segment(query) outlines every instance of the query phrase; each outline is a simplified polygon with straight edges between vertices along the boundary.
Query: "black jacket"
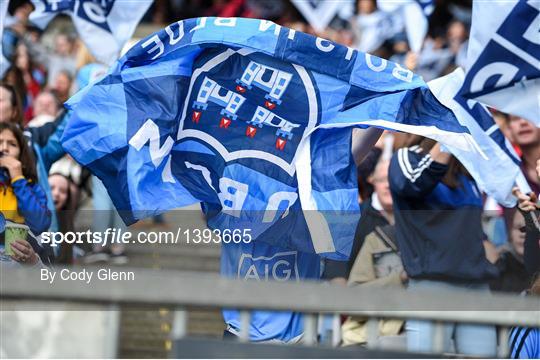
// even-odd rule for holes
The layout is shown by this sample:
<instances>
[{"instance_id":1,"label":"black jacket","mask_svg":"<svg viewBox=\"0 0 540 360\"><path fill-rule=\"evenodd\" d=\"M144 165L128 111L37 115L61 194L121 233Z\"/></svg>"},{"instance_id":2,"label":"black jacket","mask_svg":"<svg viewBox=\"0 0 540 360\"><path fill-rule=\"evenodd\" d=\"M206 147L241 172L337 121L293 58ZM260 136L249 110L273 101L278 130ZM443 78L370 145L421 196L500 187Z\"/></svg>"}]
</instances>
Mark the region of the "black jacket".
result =
<instances>
[{"instance_id":1,"label":"black jacket","mask_svg":"<svg viewBox=\"0 0 540 360\"><path fill-rule=\"evenodd\" d=\"M396 238L399 246L404 267L410 278L428 279L458 282L485 282L498 276L497 268L487 260L483 245L483 235L481 219L482 213L482 199L474 181L463 175L459 178L461 185L454 189L445 185L442 180L448 169L446 165L434 162L428 154L422 154L420 149L399 149L392 158L389 171L389 182L393 200L396 229Z\"/></svg>"}]
</instances>

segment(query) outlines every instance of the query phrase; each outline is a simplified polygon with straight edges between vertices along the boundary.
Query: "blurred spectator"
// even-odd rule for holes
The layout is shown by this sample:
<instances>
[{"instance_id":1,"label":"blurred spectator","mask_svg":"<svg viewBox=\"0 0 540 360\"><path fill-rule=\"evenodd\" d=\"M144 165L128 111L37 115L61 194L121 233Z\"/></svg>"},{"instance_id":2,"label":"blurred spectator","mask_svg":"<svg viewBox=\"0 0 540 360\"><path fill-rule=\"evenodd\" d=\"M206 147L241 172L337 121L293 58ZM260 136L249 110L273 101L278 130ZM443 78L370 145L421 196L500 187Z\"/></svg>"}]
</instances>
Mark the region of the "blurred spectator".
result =
<instances>
[{"instance_id":1,"label":"blurred spectator","mask_svg":"<svg viewBox=\"0 0 540 360\"><path fill-rule=\"evenodd\" d=\"M68 71L63 70L59 72L54 80L53 85L51 89L60 102L63 103L67 101L71 95L71 90L73 83L73 78Z\"/></svg>"},{"instance_id":2,"label":"blurred spectator","mask_svg":"<svg viewBox=\"0 0 540 360\"><path fill-rule=\"evenodd\" d=\"M441 151L439 144L434 145L432 140L423 140L418 145L400 149L392 157L389 174L390 188L392 194L396 227L396 236L404 267L409 277L409 290L477 291L481 293L489 293L488 281L498 276L497 269L487 260L483 245L484 236L481 228L482 198L475 183L458 161L448 153ZM462 324L448 324L444 326L443 351L447 352L451 350L452 338L456 352L463 354L479 356L494 356L497 345L495 328L488 326L477 326ZM406 324L408 351L429 352L432 348L434 324L426 321L410 320Z\"/></svg>"},{"instance_id":3,"label":"blurred spectator","mask_svg":"<svg viewBox=\"0 0 540 360\"><path fill-rule=\"evenodd\" d=\"M511 230L510 231L510 243L502 249L495 264L499 269L500 273L500 277L491 281L490 286L491 290L495 291L512 292L520 293L528 288L531 280L526 270L523 258L524 254L525 232L525 220L523 216L520 212L515 212Z\"/></svg>"},{"instance_id":4,"label":"blurred spectator","mask_svg":"<svg viewBox=\"0 0 540 360\"><path fill-rule=\"evenodd\" d=\"M35 164L32 152L28 147L22 132L16 123L6 122L0 122L0 183L3 189L0 193L1 213L4 218L18 224L26 224L31 232L27 233L26 238L17 239L10 247L13 252L12 259L20 263L35 265L41 262L36 253L45 256L33 235L38 235L47 230L51 221L51 214L46 205L47 199L45 194L38 184ZM2 257L2 261L7 260Z\"/></svg>"},{"instance_id":5,"label":"blurred spectator","mask_svg":"<svg viewBox=\"0 0 540 360\"><path fill-rule=\"evenodd\" d=\"M383 159L378 163L373 175L368 179L374 186L375 190L369 203L377 211L389 222L383 226L376 226L373 232L367 235L360 245L361 247L358 256L351 256L352 268L349 275L348 285L375 286L394 286L403 287L407 280L407 275L403 268L395 238L395 229L393 225L393 219L392 200L388 180L388 170L390 161ZM366 319L355 317L349 317L342 327L344 345L357 344L363 344L367 342ZM384 320L379 322L379 342L400 342L403 349L405 341L404 337L397 338L388 336L395 336L401 333L404 321L399 320Z\"/></svg>"},{"instance_id":6,"label":"blurred spectator","mask_svg":"<svg viewBox=\"0 0 540 360\"><path fill-rule=\"evenodd\" d=\"M36 117L40 116L45 115L52 117L56 117L60 109L61 105L58 99L55 94L50 91L44 91L39 93L34 102L34 116Z\"/></svg>"},{"instance_id":7,"label":"blurred spectator","mask_svg":"<svg viewBox=\"0 0 540 360\"><path fill-rule=\"evenodd\" d=\"M74 207L75 209L74 198L72 192L74 186L70 179L61 174L54 173L49 176L49 179L48 179L55 207L58 217L59 231L63 233L74 231ZM71 264L73 261L73 244L63 243L60 246L60 250L56 262L62 264Z\"/></svg>"},{"instance_id":8,"label":"blurred spectator","mask_svg":"<svg viewBox=\"0 0 540 360\"><path fill-rule=\"evenodd\" d=\"M46 58L41 60L47 66L48 74L48 86L53 89L60 73L63 72L70 78L75 74L76 68L76 62L74 56L73 57L74 42L67 34L57 34L55 41L55 47L54 52L43 51L42 48L41 56Z\"/></svg>"},{"instance_id":9,"label":"blurred spectator","mask_svg":"<svg viewBox=\"0 0 540 360\"><path fill-rule=\"evenodd\" d=\"M22 117L22 121L21 125L24 125L24 112L28 105L28 99L26 95L26 87L23 76L22 72L18 67L14 66L10 66L6 71L2 82L11 86L12 86L16 96L18 100L16 101L21 105Z\"/></svg>"},{"instance_id":10,"label":"blurred spectator","mask_svg":"<svg viewBox=\"0 0 540 360\"><path fill-rule=\"evenodd\" d=\"M540 359L540 329L516 327L511 329L509 338L510 358L517 359ZM540 296L540 274L539 274L529 290L529 294L532 296Z\"/></svg>"},{"instance_id":11,"label":"blurred spectator","mask_svg":"<svg viewBox=\"0 0 540 360\"><path fill-rule=\"evenodd\" d=\"M23 118L22 109L20 105L20 99L17 95L15 90L13 86L6 84L0 84L0 123L9 122L14 123L22 129L23 127Z\"/></svg>"},{"instance_id":12,"label":"blurred spectator","mask_svg":"<svg viewBox=\"0 0 540 360\"><path fill-rule=\"evenodd\" d=\"M48 183L48 172L52 164L65 154L61 144L60 139L69 115L66 113L62 113L52 122L39 127L29 127L24 129L27 140L36 160L36 165L39 184L44 190L47 196L49 209L52 213L52 221L51 228L54 232L57 228L56 216L53 202ZM0 117L0 122L8 122L15 123L21 130L24 128L23 123L22 109L14 88L8 84L2 83L0 86L0 103L2 103L6 116Z\"/></svg>"},{"instance_id":13,"label":"blurred spectator","mask_svg":"<svg viewBox=\"0 0 540 360\"><path fill-rule=\"evenodd\" d=\"M540 177L536 171L536 163L539 158L540 160L540 128L535 127L532 123L518 116L510 115L508 121L509 129L514 141L519 147L522 154L521 158L522 162L522 170L530 186L534 193L539 194L540 192Z\"/></svg>"},{"instance_id":14,"label":"blurred spectator","mask_svg":"<svg viewBox=\"0 0 540 360\"><path fill-rule=\"evenodd\" d=\"M351 252L350 259L347 266L347 276L351 270L367 236L374 231L376 227L382 227L389 224L393 224L394 220L391 194L389 188L388 178L389 160L381 160L378 163L372 175L368 178L368 182L373 185L374 191L369 199L362 205L362 214L360 220L357 225L355 236Z\"/></svg>"},{"instance_id":15,"label":"blurred spectator","mask_svg":"<svg viewBox=\"0 0 540 360\"><path fill-rule=\"evenodd\" d=\"M375 0L357 0L357 16L351 20L351 26L356 36L356 42L354 47L361 51L366 52L373 53L383 45L386 40L399 33L403 28L403 22L401 17L396 15L380 11L377 8Z\"/></svg>"},{"instance_id":16,"label":"blurred spectator","mask_svg":"<svg viewBox=\"0 0 540 360\"><path fill-rule=\"evenodd\" d=\"M2 51L4 56L9 59L13 58L15 54L17 44L24 34L27 26L30 13L33 11L34 7L30 0L10 0L8 6L8 15L11 15L5 18L3 23L4 29L2 41Z\"/></svg>"},{"instance_id":17,"label":"blurred spectator","mask_svg":"<svg viewBox=\"0 0 540 360\"><path fill-rule=\"evenodd\" d=\"M395 229L393 225L387 225L382 227L377 227L372 233L367 236L355 261L349 277L349 285L359 285L366 288L371 286L384 287L405 287L408 278L402 264L395 239ZM388 319L379 321L379 328L378 339L379 345L385 344L394 348L399 347L404 351L406 340L404 336L396 336L402 333L404 321ZM342 326L342 333L343 345L362 344L367 343L367 318L350 316Z\"/></svg>"},{"instance_id":18,"label":"blurred spectator","mask_svg":"<svg viewBox=\"0 0 540 360\"><path fill-rule=\"evenodd\" d=\"M464 67L467 65L466 62L468 42L468 32L466 27L464 23L460 21L456 20L451 22L448 28L447 33L447 45L450 51L454 56L454 63L458 66Z\"/></svg>"},{"instance_id":19,"label":"blurred spectator","mask_svg":"<svg viewBox=\"0 0 540 360\"><path fill-rule=\"evenodd\" d=\"M16 52L14 60L15 65L21 72L25 85L26 91L24 95L25 103L25 120L26 122L32 119L33 115L33 104L34 100L40 92L41 88L45 81L45 74L31 60L27 46L23 43L19 43L16 49Z\"/></svg>"}]
</instances>

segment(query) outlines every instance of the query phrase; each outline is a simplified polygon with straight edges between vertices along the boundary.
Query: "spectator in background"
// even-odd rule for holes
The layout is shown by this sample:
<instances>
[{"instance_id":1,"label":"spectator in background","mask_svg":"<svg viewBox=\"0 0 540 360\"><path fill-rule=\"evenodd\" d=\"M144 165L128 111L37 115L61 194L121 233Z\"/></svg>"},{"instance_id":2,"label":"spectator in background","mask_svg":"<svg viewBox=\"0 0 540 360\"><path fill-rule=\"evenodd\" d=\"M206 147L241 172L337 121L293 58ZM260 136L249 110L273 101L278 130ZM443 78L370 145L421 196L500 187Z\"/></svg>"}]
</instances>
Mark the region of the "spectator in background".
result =
<instances>
[{"instance_id":1,"label":"spectator in background","mask_svg":"<svg viewBox=\"0 0 540 360\"><path fill-rule=\"evenodd\" d=\"M525 266L529 274L534 276L540 273L540 203L538 200L538 194L534 193L528 194L522 194L517 187L513 191L514 195L518 198L518 207L525 219L525 234L524 257ZM538 176L540 177L540 159L538 159L536 163L536 171Z\"/></svg>"},{"instance_id":2,"label":"spectator in background","mask_svg":"<svg viewBox=\"0 0 540 360\"><path fill-rule=\"evenodd\" d=\"M39 48L40 54L40 62L47 66L48 74L48 88L55 88L56 83L58 76L61 72L65 72L71 79L73 77L76 71L76 61L73 54L74 46L74 41L66 34L60 34L56 35L54 52L51 53L43 48Z\"/></svg>"},{"instance_id":3,"label":"spectator in background","mask_svg":"<svg viewBox=\"0 0 540 360\"><path fill-rule=\"evenodd\" d=\"M357 226L350 258L347 267L347 274L349 275L359 253L367 236L375 230L375 228L394 223L392 199L389 187L388 178L389 160L379 160L372 175L368 176L368 182L374 187L374 191L362 207L362 215Z\"/></svg>"},{"instance_id":4,"label":"spectator in background","mask_svg":"<svg viewBox=\"0 0 540 360\"><path fill-rule=\"evenodd\" d=\"M511 329L509 337L510 358L517 359L540 359L540 329L516 327ZM539 274L529 290L529 294L532 296L540 296L540 274Z\"/></svg>"},{"instance_id":5,"label":"spectator in background","mask_svg":"<svg viewBox=\"0 0 540 360\"><path fill-rule=\"evenodd\" d=\"M17 94L13 86L6 84L0 84L0 123L8 122L15 123L21 130L23 127L23 117L22 110L20 104L20 99Z\"/></svg>"},{"instance_id":6,"label":"spectator in background","mask_svg":"<svg viewBox=\"0 0 540 360\"><path fill-rule=\"evenodd\" d=\"M433 141L424 139L418 145L400 149L392 157L389 174L390 188L394 205L394 215L396 227L396 238L405 270L409 277L409 290L476 291L480 293L489 293L488 281L498 276L497 269L487 260L483 245L484 236L481 225L482 207L482 197L474 181L459 162L449 153L441 151L439 144L433 145ZM456 353L478 356L495 356L497 344L495 327L461 324L445 324L443 334L444 352L450 351L452 337ZM406 324L408 350L416 352L429 352L432 348L434 324L427 321L410 320Z\"/></svg>"},{"instance_id":7,"label":"spectator in background","mask_svg":"<svg viewBox=\"0 0 540 360\"><path fill-rule=\"evenodd\" d=\"M68 71L63 70L59 72L54 80L51 90L55 95L61 103L65 103L71 95L71 90L73 83L73 78Z\"/></svg>"},{"instance_id":8,"label":"spectator in background","mask_svg":"<svg viewBox=\"0 0 540 360\"><path fill-rule=\"evenodd\" d=\"M36 236L48 229L51 221L51 214L47 207L47 199L45 194L38 184L35 164L32 153L28 146L20 128L16 123L0 122L0 183L3 189L0 193L1 212L3 217L15 223L27 225L31 232ZM42 254L42 250L30 232L25 239L20 239L10 245L14 253L11 258L20 263L34 265L40 262L35 252Z\"/></svg>"},{"instance_id":9,"label":"spectator in background","mask_svg":"<svg viewBox=\"0 0 540 360\"><path fill-rule=\"evenodd\" d=\"M34 115L33 114L33 102L41 90L41 88L45 81L45 74L31 60L27 46L22 42L17 46L14 61L16 67L21 70L25 85L26 91L24 95L25 102L27 105L25 108L25 122L30 121Z\"/></svg>"},{"instance_id":10,"label":"spectator in background","mask_svg":"<svg viewBox=\"0 0 540 360\"><path fill-rule=\"evenodd\" d=\"M74 231L74 210L75 206L72 194L73 185L70 179L61 174L55 173L50 175L48 180L58 218L59 231L63 233ZM60 246L60 250L56 262L62 264L71 264L73 261L73 244L62 243Z\"/></svg>"},{"instance_id":11,"label":"spectator in background","mask_svg":"<svg viewBox=\"0 0 540 360\"><path fill-rule=\"evenodd\" d=\"M53 121L58 114L62 105L60 103L52 91L43 91L35 98L34 105L34 119L28 123L29 126L40 126L47 122Z\"/></svg>"},{"instance_id":12,"label":"spectator in background","mask_svg":"<svg viewBox=\"0 0 540 360\"><path fill-rule=\"evenodd\" d=\"M29 16L34 7L30 0L11 0L8 4L8 13L11 17L5 17L1 26L5 26L3 34L2 42L2 51L4 56L8 59L12 59L15 55L16 47L20 39L24 36L28 22Z\"/></svg>"},{"instance_id":13,"label":"spectator in background","mask_svg":"<svg viewBox=\"0 0 540 360\"><path fill-rule=\"evenodd\" d=\"M376 52L384 43L388 39L399 33L403 26L403 22L400 16L398 16L378 10L375 0L358 0L356 3L357 16L351 20L351 26L357 40L354 47L360 51L372 53L378 56L382 55Z\"/></svg>"},{"instance_id":14,"label":"spectator in background","mask_svg":"<svg viewBox=\"0 0 540 360\"><path fill-rule=\"evenodd\" d=\"M526 270L524 263L525 223L523 215L519 212L515 212L510 233L510 243L503 248L498 257L495 264L499 269L500 273L500 277L490 282L490 287L492 291L514 292L519 293L525 290L529 287L531 279Z\"/></svg>"},{"instance_id":15,"label":"spectator in background","mask_svg":"<svg viewBox=\"0 0 540 360\"><path fill-rule=\"evenodd\" d=\"M375 189L370 202L372 209L378 211L389 222L385 225L376 227L362 242L358 256L351 257L353 265L349 275L348 284L366 287L375 286L394 286L403 287L407 281L407 275L403 268L395 238L395 230L393 222L392 200L388 182L388 176L389 160L379 160L374 173L368 180L373 184ZM343 345L362 344L367 343L366 319L350 316L342 326ZM404 321L398 320L384 320L379 322L379 339L380 343L401 342L401 348L404 347L405 339L392 337L401 333Z\"/></svg>"},{"instance_id":16,"label":"spectator in background","mask_svg":"<svg viewBox=\"0 0 540 360\"><path fill-rule=\"evenodd\" d=\"M466 27L464 23L458 20L453 20L449 25L447 31L447 45L450 51L454 56L454 62L457 66L466 67L466 61L468 42L468 32Z\"/></svg>"},{"instance_id":17,"label":"spectator in background","mask_svg":"<svg viewBox=\"0 0 540 360\"><path fill-rule=\"evenodd\" d=\"M534 193L540 194L540 176L536 171L536 164L538 159L540 159L540 128L535 127L532 123L521 117L512 115L509 115L508 120L509 129L511 133L513 141L518 145L521 151L522 169L526 179Z\"/></svg>"},{"instance_id":18,"label":"spectator in background","mask_svg":"<svg viewBox=\"0 0 540 360\"><path fill-rule=\"evenodd\" d=\"M48 172L52 164L64 155L64 151L61 144L60 139L66 124L69 114L65 113L60 114L54 121L37 128L30 127L24 128L22 110L19 100L13 87L7 84L0 83L0 102L4 111L0 116L0 122L6 122L15 123L21 130L25 129L25 135L35 157L39 183L47 195L48 201L48 206L52 213L52 221L51 230L56 231L57 227L56 216L48 182Z\"/></svg>"},{"instance_id":19,"label":"spectator in background","mask_svg":"<svg viewBox=\"0 0 540 360\"><path fill-rule=\"evenodd\" d=\"M26 87L23 75L21 70L17 67L12 65L6 71L3 78L2 82L11 86L15 92L16 97L18 98L17 103L21 104L22 110L22 121L21 125L24 125L24 113L28 106L28 100L26 94Z\"/></svg>"}]
</instances>

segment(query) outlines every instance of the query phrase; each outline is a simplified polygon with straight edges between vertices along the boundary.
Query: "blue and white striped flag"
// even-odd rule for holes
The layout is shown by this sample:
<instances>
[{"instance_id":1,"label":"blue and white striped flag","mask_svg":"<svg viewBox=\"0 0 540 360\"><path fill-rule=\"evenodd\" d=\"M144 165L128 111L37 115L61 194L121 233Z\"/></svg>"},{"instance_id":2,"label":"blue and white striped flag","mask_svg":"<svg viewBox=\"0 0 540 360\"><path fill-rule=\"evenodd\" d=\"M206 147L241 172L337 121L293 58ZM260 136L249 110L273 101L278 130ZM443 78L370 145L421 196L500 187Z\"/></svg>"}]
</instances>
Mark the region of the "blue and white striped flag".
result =
<instances>
[{"instance_id":1,"label":"blue and white striped flag","mask_svg":"<svg viewBox=\"0 0 540 360\"><path fill-rule=\"evenodd\" d=\"M356 168L351 153L352 127L375 127L408 132L430 137L465 150L475 151L477 145L464 127L459 124L452 112L437 101L421 78L397 64L263 20L234 18L200 18L177 22L142 40L114 65L106 77L75 95L67 105L74 111L63 137L64 147L77 161L86 166L102 180L117 208L127 223L168 210L200 202L208 215L208 226L217 229L251 229L254 238L276 245L339 259L348 258L358 215Z\"/></svg>"},{"instance_id":2,"label":"blue and white striped flag","mask_svg":"<svg viewBox=\"0 0 540 360\"><path fill-rule=\"evenodd\" d=\"M504 112L520 116L540 127L540 1L474 1L473 6L472 24L467 57L467 73L461 93L464 97L476 100Z\"/></svg>"},{"instance_id":3,"label":"blue and white striped flag","mask_svg":"<svg viewBox=\"0 0 540 360\"><path fill-rule=\"evenodd\" d=\"M132 36L137 25L152 3L152 0L32 0L35 9L30 16L30 20L41 28L45 28L50 21L59 14L66 14L70 16L80 37L95 58L102 63L111 64L117 59L124 45Z\"/></svg>"},{"instance_id":4,"label":"blue and white striped flag","mask_svg":"<svg viewBox=\"0 0 540 360\"><path fill-rule=\"evenodd\" d=\"M457 157L473 177L481 190L492 197L499 203L507 207L514 207L517 199L510 193L518 180L523 177L520 167L521 160L501 131L486 107L476 101L463 98L459 93L465 77L463 69L459 68L452 73L431 81L428 84L431 90L440 102L452 110L461 124L467 127L482 151L486 157L482 157L479 153L467 152L450 145L448 148L453 155ZM532 190L524 188L524 193L528 193Z\"/></svg>"}]
</instances>

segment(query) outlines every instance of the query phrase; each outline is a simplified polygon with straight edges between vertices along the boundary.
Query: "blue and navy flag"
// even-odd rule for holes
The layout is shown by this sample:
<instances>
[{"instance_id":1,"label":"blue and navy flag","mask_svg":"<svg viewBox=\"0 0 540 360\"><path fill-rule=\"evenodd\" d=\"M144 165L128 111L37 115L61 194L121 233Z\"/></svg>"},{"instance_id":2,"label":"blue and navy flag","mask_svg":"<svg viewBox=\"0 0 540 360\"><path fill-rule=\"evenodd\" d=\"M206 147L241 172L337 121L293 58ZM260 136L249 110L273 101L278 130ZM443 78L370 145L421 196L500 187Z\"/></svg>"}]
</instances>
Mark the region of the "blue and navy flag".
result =
<instances>
[{"instance_id":1,"label":"blue and navy flag","mask_svg":"<svg viewBox=\"0 0 540 360\"><path fill-rule=\"evenodd\" d=\"M351 153L352 128L372 126L427 136L465 150L475 150L475 143L465 127L461 126L451 111L437 101L421 78L399 65L265 20L233 18L200 18L177 22L142 40L114 65L106 77L73 96L66 105L74 111L63 137L63 146L77 161L89 168L102 180L127 224L167 210L202 202L211 229L250 229L254 238L279 246L341 259L347 259L358 215L356 170Z\"/></svg>"},{"instance_id":2,"label":"blue and navy flag","mask_svg":"<svg viewBox=\"0 0 540 360\"><path fill-rule=\"evenodd\" d=\"M35 9L30 16L30 20L39 27L45 28L50 21L59 14L66 14L70 16L80 37L95 58L102 63L111 64L118 58L123 47L133 34L137 25L152 3L152 0L32 0Z\"/></svg>"},{"instance_id":3,"label":"blue and navy flag","mask_svg":"<svg viewBox=\"0 0 540 360\"><path fill-rule=\"evenodd\" d=\"M473 6L473 18L467 58L467 74L461 92L464 97L476 100L504 112L522 116L540 128L540 1L474 1Z\"/></svg>"},{"instance_id":4,"label":"blue and navy flag","mask_svg":"<svg viewBox=\"0 0 540 360\"><path fill-rule=\"evenodd\" d=\"M525 193L532 191L525 182L520 181L524 178L520 166L521 162L518 156L495 122L488 109L478 102L464 98L459 93L465 77L463 69L459 68L452 73L427 83L434 95L446 106L452 110L461 124L467 127L482 151L480 152L469 152L458 149L453 146L447 146L451 153L459 159L473 177L481 190L492 197L500 204L509 207L515 207L516 199L511 193L512 189L517 183L525 188L520 189Z\"/></svg>"}]
</instances>

